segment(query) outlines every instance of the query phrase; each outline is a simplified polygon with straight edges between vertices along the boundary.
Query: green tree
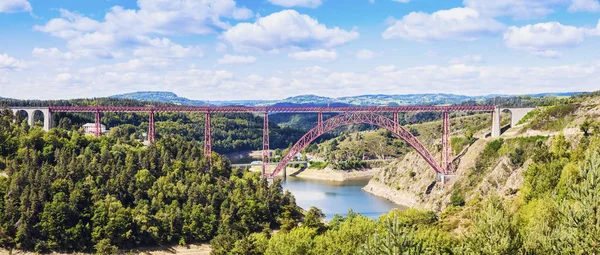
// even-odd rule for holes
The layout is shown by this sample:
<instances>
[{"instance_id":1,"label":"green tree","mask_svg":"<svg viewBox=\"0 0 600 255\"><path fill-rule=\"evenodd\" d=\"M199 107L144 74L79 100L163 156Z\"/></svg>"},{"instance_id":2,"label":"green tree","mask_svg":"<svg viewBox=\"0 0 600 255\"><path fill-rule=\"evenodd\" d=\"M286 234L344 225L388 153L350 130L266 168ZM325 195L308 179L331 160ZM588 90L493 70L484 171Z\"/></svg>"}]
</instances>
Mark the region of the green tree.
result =
<instances>
[{"instance_id":1,"label":"green tree","mask_svg":"<svg viewBox=\"0 0 600 255\"><path fill-rule=\"evenodd\" d=\"M485 201L481 210L475 217L473 221L473 228L464 240L463 244L456 253L461 254L517 254L522 244L521 239L511 212L507 209L499 197L493 196Z\"/></svg>"},{"instance_id":2,"label":"green tree","mask_svg":"<svg viewBox=\"0 0 600 255\"><path fill-rule=\"evenodd\" d=\"M383 227L380 231L372 235L359 251L359 254L370 255L378 255L382 254L391 255L404 255L423 254L423 244L415 238L414 231L402 226L401 220L396 217L393 218L384 218L382 223Z\"/></svg>"},{"instance_id":3,"label":"green tree","mask_svg":"<svg viewBox=\"0 0 600 255\"><path fill-rule=\"evenodd\" d=\"M597 199L600 198L600 155L597 150L597 148L593 148L588 154L584 162L579 169L580 182L572 183L568 186L568 192L565 199L561 201L558 208L559 216L559 222L555 234L555 252L562 254L598 254L600 250L600 204Z\"/></svg>"},{"instance_id":4,"label":"green tree","mask_svg":"<svg viewBox=\"0 0 600 255\"><path fill-rule=\"evenodd\" d=\"M269 244L267 249L265 253L267 255L305 255L310 254L314 246L313 238L317 235L316 229L307 227L297 227L292 230L288 233L280 233L275 235L269 240Z\"/></svg>"}]
</instances>

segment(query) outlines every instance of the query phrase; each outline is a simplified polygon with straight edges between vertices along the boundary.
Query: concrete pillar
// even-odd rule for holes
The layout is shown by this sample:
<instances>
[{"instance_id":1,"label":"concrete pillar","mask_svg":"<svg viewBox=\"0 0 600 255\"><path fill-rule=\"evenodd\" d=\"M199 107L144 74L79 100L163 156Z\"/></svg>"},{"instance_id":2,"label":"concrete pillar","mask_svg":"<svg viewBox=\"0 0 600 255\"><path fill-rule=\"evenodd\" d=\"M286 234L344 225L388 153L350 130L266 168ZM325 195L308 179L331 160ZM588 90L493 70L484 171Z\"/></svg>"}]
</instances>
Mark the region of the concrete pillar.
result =
<instances>
[{"instance_id":1,"label":"concrete pillar","mask_svg":"<svg viewBox=\"0 0 600 255\"><path fill-rule=\"evenodd\" d=\"M286 180L287 174L287 166L284 166L283 169L283 179Z\"/></svg>"},{"instance_id":2,"label":"concrete pillar","mask_svg":"<svg viewBox=\"0 0 600 255\"><path fill-rule=\"evenodd\" d=\"M511 108L513 109L508 109L511 113L511 127L515 127L519 121L523 119L529 112L535 109L536 108Z\"/></svg>"},{"instance_id":3,"label":"concrete pillar","mask_svg":"<svg viewBox=\"0 0 600 255\"><path fill-rule=\"evenodd\" d=\"M28 123L30 127L33 127L35 122L34 121L34 112L36 111L32 110L26 110L28 117Z\"/></svg>"},{"instance_id":4,"label":"concrete pillar","mask_svg":"<svg viewBox=\"0 0 600 255\"><path fill-rule=\"evenodd\" d=\"M501 132L500 119L500 115L501 109L496 107L492 115L492 129L491 136L494 138L500 137Z\"/></svg>"},{"instance_id":5,"label":"concrete pillar","mask_svg":"<svg viewBox=\"0 0 600 255\"><path fill-rule=\"evenodd\" d=\"M48 110L50 109L43 109L42 112L44 116L44 125L43 129L46 131L49 131L53 126L52 119L52 113Z\"/></svg>"}]
</instances>

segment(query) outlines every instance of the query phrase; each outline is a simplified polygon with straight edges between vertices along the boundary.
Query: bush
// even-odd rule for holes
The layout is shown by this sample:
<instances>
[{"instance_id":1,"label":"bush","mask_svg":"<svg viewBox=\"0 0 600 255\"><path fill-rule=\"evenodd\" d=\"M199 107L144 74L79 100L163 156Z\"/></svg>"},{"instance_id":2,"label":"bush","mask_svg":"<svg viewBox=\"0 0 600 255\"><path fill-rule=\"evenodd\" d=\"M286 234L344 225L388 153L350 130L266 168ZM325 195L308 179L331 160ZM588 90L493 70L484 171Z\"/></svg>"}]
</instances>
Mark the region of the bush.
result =
<instances>
[{"instance_id":1,"label":"bush","mask_svg":"<svg viewBox=\"0 0 600 255\"><path fill-rule=\"evenodd\" d=\"M102 239L94 246L96 250L96 254L103 255L111 255L116 254L118 253L118 249L116 246L112 245L111 244L109 239Z\"/></svg>"}]
</instances>

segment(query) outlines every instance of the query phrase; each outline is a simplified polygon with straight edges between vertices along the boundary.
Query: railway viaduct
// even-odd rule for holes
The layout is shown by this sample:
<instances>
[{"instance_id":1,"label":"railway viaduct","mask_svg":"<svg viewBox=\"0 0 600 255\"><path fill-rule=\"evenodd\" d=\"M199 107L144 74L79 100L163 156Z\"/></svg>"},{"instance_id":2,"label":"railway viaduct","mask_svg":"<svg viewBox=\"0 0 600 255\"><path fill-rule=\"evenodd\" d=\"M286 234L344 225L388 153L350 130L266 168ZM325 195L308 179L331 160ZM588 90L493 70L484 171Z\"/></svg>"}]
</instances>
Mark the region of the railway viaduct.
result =
<instances>
[{"instance_id":1,"label":"railway viaduct","mask_svg":"<svg viewBox=\"0 0 600 255\"><path fill-rule=\"evenodd\" d=\"M262 113L264 117L262 165L262 171L263 177L274 177L291 161L295 155L324 133L345 125L364 123L381 127L390 131L411 146L429 165L436 172L441 175L453 175L450 140L450 123L449 112L488 112L492 114L492 120L491 137L497 137L501 135L500 113L505 110L511 113L511 126L515 127L522 118L535 108L505 108L493 106L347 106L341 107L273 106L261 107L227 106L218 107L208 106L195 107L191 106L147 106L139 107L117 106L50 106L48 107L9 107L15 115L25 112L30 126L34 126L34 115L39 112L43 115L43 129L47 131L53 127L52 120L52 113L95 113L96 135L101 136L101 118L103 112L116 112L149 113L149 123L148 138L150 143L155 143L154 117L155 113L164 112L197 112L204 113L206 119L204 149L204 156L212 161L212 140L210 118L212 113ZM318 120L317 125L306 133L289 151L277 165L273 171L269 171L270 160L268 116L273 113L318 113ZM441 158L438 162L421 142L407 130L399 124L398 114L408 112L441 112L443 117L442 128L442 149ZM323 113L337 113L339 114L326 120L323 119ZM391 114L393 118L388 118L383 114Z\"/></svg>"}]
</instances>

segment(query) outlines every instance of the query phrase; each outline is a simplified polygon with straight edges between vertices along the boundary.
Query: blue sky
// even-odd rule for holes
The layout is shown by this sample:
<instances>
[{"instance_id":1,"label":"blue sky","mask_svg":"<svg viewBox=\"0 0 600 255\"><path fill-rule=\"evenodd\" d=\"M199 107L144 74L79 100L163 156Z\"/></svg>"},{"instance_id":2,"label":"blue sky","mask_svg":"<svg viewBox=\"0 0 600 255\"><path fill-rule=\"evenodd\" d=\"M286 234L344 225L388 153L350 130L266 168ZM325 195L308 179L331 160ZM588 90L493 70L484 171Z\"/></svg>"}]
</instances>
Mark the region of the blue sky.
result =
<instances>
[{"instance_id":1,"label":"blue sky","mask_svg":"<svg viewBox=\"0 0 600 255\"><path fill-rule=\"evenodd\" d=\"M50 99L104 96L143 90L171 91L188 98L204 100L274 99L303 94L314 94L333 97L366 94L447 93L474 95L503 93L510 94L600 90L600 3L596 0L444 0L126 0L63 1L55 0L0 0L0 97L31 99Z\"/></svg>"}]
</instances>

